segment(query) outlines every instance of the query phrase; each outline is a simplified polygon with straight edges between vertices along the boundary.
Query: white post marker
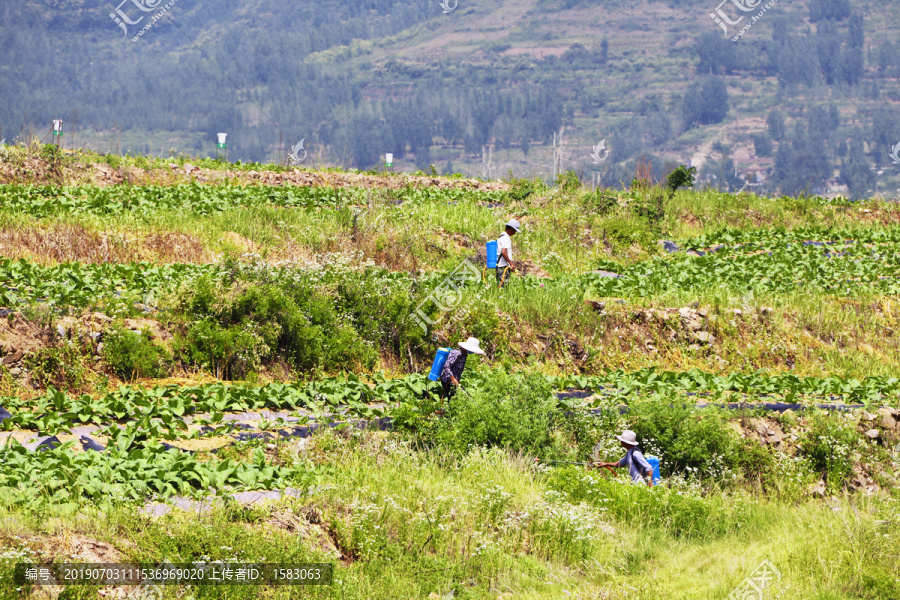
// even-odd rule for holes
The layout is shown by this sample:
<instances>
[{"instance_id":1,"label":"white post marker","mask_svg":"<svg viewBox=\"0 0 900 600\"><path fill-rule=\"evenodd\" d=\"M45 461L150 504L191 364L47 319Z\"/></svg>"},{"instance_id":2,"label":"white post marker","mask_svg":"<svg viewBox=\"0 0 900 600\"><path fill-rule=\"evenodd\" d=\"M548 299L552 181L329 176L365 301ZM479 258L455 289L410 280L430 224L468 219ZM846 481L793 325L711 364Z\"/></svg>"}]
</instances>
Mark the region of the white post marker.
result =
<instances>
[{"instance_id":1,"label":"white post marker","mask_svg":"<svg viewBox=\"0 0 900 600\"><path fill-rule=\"evenodd\" d=\"M226 143L227 133L217 133L217 159L219 156L219 149L225 149L225 158L227 162L227 147Z\"/></svg>"},{"instance_id":2,"label":"white post marker","mask_svg":"<svg viewBox=\"0 0 900 600\"><path fill-rule=\"evenodd\" d=\"M63 120L53 120L53 136L61 136L63 128Z\"/></svg>"},{"instance_id":3,"label":"white post marker","mask_svg":"<svg viewBox=\"0 0 900 600\"><path fill-rule=\"evenodd\" d=\"M393 154L391 153L386 153L385 156L385 166L391 168L389 167L393 167Z\"/></svg>"}]
</instances>

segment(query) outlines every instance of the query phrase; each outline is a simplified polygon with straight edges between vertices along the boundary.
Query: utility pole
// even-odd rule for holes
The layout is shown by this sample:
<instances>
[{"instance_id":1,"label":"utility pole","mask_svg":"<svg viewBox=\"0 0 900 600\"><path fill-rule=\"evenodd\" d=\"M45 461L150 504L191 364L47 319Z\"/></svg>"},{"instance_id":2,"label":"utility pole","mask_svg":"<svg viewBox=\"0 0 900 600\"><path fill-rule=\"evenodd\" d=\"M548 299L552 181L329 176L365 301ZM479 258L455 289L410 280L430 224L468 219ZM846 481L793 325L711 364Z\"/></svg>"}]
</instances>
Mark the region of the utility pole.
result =
<instances>
[{"instance_id":1,"label":"utility pole","mask_svg":"<svg viewBox=\"0 0 900 600\"><path fill-rule=\"evenodd\" d=\"M52 134L55 138L57 148L59 148L62 134L63 122L62 120L53 120L53 132Z\"/></svg>"},{"instance_id":2,"label":"utility pole","mask_svg":"<svg viewBox=\"0 0 900 600\"><path fill-rule=\"evenodd\" d=\"M493 177L492 157L493 145L491 144L486 144L482 146L482 164L481 175L482 179L492 179Z\"/></svg>"},{"instance_id":3,"label":"utility pole","mask_svg":"<svg viewBox=\"0 0 900 600\"><path fill-rule=\"evenodd\" d=\"M482 146L482 153L481 174L481 178L486 180L487 176L487 147L484 143Z\"/></svg>"}]
</instances>

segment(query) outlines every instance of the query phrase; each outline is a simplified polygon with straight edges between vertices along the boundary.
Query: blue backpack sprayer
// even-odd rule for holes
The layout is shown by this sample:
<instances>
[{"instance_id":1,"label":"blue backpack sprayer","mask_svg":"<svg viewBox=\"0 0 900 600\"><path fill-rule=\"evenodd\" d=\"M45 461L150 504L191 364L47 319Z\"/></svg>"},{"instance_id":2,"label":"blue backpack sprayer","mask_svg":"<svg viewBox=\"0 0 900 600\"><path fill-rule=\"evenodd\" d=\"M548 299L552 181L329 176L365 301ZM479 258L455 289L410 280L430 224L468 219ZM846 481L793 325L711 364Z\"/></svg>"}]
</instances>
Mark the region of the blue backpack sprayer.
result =
<instances>
[{"instance_id":1,"label":"blue backpack sprayer","mask_svg":"<svg viewBox=\"0 0 900 600\"><path fill-rule=\"evenodd\" d=\"M486 269L496 269L498 261L498 242L495 240L486 243ZM499 286L501 286L510 267L507 265L504 270ZM483 271L483 279L485 275L485 271Z\"/></svg>"}]
</instances>

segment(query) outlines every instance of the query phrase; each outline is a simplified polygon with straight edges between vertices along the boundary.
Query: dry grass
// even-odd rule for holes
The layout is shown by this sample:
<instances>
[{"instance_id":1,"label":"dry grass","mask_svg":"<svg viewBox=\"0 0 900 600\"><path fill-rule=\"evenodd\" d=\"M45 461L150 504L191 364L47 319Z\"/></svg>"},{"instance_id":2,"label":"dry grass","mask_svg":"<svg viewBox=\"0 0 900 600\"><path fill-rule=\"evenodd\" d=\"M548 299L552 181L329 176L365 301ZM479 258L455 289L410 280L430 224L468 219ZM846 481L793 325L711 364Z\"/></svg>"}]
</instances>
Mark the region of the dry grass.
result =
<instances>
[{"instance_id":1,"label":"dry grass","mask_svg":"<svg viewBox=\"0 0 900 600\"><path fill-rule=\"evenodd\" d=\"M139 235L128 232L100 232L79 224L63 222L52 222L45 224L14 225L0 226L0 255L11 258L21 258L42 264L52 264L76 261L84 263L123 263L135 261L145 261L167 263L204 263L213 261L214 255L203 247L202 243L194 237L180 232L143 232Z\"/></svg>"}]
</instances>

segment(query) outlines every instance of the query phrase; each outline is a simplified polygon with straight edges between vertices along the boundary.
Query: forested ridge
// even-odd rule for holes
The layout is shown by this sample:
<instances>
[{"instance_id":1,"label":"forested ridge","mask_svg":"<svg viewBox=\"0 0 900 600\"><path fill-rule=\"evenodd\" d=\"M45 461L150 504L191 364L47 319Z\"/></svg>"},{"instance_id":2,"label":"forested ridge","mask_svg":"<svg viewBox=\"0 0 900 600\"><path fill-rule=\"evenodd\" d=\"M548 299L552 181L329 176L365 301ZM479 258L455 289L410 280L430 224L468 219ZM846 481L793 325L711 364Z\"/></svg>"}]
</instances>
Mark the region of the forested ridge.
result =
<instances>
[{"instance_id":1,"label":"forested ridge","mask_svg":"<svg viewBox=\"0 0 900 600\"><path fill-rule=\"evenodd\" d=\"M372 168L386 151L407 167L500 176L511 169L518 175L552 177L554 136L564 132L559 166L613 185L632 179L635 160L644 155L661 174L677 162L700 166L700 181L730 190L751 186L761 193L841 192L856 198L895 191L896 172L889 153L900 140L900 41L891 8L844 0L777 3L736 43L708 17L717 6L674 1L636 4L613 0L460 3L447 15L438 2L355 2L341 0L283 3L266 0L223 0L219 2L128 0L117 7L138 25L129 25L127 36L111 16L117 3L88 0L5 3L0 14L0 138L19 138L30 123L43 138L52 118L66 119L68 132L103 150L161 155L180 153L211 155L216 132L228 131L229 160L282 160L290 147L302 138L317 163ZM160 6L172 8L136 41L132 40ZM609 159L596 165L589 152L603 139ZM489 148L493 158L489 172L481 170L482 150ZM139 11L138 2L155 10Z\"/></svg>"}]
</instances>

